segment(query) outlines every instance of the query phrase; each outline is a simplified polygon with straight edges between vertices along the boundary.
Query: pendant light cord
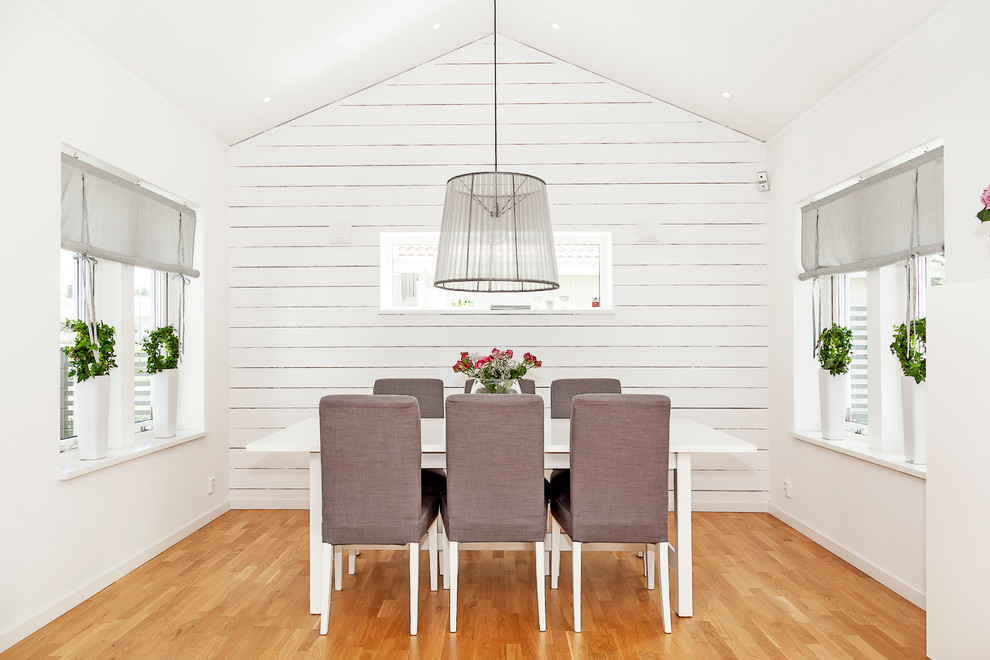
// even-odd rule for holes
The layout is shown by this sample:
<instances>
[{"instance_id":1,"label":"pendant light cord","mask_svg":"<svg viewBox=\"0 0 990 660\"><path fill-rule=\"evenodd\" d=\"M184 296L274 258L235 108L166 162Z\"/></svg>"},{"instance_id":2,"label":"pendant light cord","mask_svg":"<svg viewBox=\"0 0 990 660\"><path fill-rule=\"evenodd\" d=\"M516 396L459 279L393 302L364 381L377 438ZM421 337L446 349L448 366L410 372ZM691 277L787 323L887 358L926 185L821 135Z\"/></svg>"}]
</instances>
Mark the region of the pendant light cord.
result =
<instances>
[{"instance_id":1,"label":"pendant light cord","mask_svg":"<svg viewBox=\"0 0 990 660\"><path fill-rule=\"evenodd\" d=\"M498 173L498 141L497 108L498 104L497 95L497 0L493 0L493 86L494 108L494 171Z\"/></svg>"}]
</instances>

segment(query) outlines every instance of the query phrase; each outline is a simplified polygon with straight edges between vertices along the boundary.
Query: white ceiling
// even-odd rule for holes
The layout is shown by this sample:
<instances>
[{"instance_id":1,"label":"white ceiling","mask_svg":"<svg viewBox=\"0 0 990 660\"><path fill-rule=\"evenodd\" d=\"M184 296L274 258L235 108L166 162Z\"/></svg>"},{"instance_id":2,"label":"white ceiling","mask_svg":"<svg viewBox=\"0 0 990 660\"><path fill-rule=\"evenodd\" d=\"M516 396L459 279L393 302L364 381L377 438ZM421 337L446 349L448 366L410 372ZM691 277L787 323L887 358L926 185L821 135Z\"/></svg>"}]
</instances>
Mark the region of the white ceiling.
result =
<instances>
[{"instance_id":1,"label":"white ceiling","mask_svg":"<svg viewBox=\"0 0 990 660\"><path fill-rule=\"evenodd\" d=\"M80 0L33 0L230 145L472 42L492 32L492 2L486 0ZM499 0L497 32L501 35L762 140L770 137L956 0Z\"/></svg>"}]
</instances>

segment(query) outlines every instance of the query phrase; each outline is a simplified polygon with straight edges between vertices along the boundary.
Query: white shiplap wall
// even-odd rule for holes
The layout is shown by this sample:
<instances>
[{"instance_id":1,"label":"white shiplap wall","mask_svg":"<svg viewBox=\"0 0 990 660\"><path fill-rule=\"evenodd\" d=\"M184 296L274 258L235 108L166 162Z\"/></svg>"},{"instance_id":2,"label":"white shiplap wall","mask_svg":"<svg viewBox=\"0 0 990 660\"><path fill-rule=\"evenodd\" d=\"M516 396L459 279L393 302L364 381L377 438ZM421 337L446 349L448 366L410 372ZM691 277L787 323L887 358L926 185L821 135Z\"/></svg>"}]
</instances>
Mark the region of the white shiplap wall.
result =
<instances>
[{"instance_id":1,"label":"white shiplap wall","mask_svg":"<svg viewBox=\"0 0 990 660\"><path fill-rule=\"evenodd\" d=\"M766 196L755 186L756 172L765 168L764 144L499 36L498 113L499 170L528 172L547 181L555 230L604 230L613 232L614 311L596 314L383 314L378 311L380 231L438 231L447 178L465 172L491 169L493 154L492 45L490 36L233 147L230 198L230 377L231 502L240 507L306 506L306 458L245 453L244 444L315 413L320 396L329 393L369 393L376 377L442 377L449 393L461 391L464 379L450 370L460 351L508 347L537 354L546 366L531 373L547 401L551 379L604 375L621 379L624 392L669 394L677 415L691 417L758 444L757 455L695 457L695 508L766 511L768 481ZM659 243L637 242L643 224L656 227Z\"/></svg>"}]
</instances>

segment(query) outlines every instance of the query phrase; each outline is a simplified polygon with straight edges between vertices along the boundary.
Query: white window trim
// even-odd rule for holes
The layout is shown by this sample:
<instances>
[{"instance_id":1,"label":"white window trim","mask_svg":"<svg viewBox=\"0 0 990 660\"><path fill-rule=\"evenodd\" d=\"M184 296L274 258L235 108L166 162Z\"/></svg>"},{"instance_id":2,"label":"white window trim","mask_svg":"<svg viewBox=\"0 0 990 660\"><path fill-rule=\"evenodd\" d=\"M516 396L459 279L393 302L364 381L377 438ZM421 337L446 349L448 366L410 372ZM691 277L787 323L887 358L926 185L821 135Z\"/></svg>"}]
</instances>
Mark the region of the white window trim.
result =
<instances>
[{"instance_id":1,"label":"white window trim","mask_svg":"<svg viewBox=\"0 0 990 660\"><path fill-rule=\"evenodd\" d=\"M597 316L614 314L613 299L612 236L611 232L593 231L578 232L554 232L555 244L597 243L601 245L599 260L599 274L600 308L560 309L474 309L466 307L454 307L447 309L425 309L392 307L390 303L390 291L380 284L379 315L570 315L586 315ZM397 244L438 245L440 232L382 232L380 236L380 283L386 280L386 274L391 275L392 248Z\"/></svg>"}]
</instances>

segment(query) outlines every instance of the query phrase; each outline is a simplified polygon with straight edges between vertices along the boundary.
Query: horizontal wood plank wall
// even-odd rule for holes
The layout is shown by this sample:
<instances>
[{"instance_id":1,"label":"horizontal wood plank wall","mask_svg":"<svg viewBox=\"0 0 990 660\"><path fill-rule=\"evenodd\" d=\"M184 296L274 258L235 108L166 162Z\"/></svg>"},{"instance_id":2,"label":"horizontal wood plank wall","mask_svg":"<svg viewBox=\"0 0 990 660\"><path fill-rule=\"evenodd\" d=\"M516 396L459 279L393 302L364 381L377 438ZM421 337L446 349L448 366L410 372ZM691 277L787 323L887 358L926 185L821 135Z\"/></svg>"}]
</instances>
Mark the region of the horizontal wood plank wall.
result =
<instances>
[{"instance_id":1,"label":"horizontal wood plank wall","mask_svg":"<svg viewBox=\"0 0 990 660\"><path fill-rule=\"evenodd\" d=\"M610 376L620 378L625 392L669 394L677 416L694 418L758 444L758 454L697 456L693 492L697 509L766 511L768 484L766 197L756 189L756 172L765 168L764 144L499 36L499 169L529 173L547 181L555 231L610 231L613 235L614 311L598 313L395 314L379 312L379 234L384 231L439 231L446 179L461 173L491 169L493 157L492 48L490 36L240 144L232 148L230 258L230 349L231 503L236 507L303 507L307 501L306 460L302 457L248 454L244 444L315 413L320 396L330 393L369 393L376 377L442 377L449 393L461 392L464 380L450 369L461 350L486 351L495 346L535 352L546 365L533 373L539 393L549 400L549 382L560 377ZM656 233L659 242L638 242L643 224Z\"/></svg>"}]
</instances>

